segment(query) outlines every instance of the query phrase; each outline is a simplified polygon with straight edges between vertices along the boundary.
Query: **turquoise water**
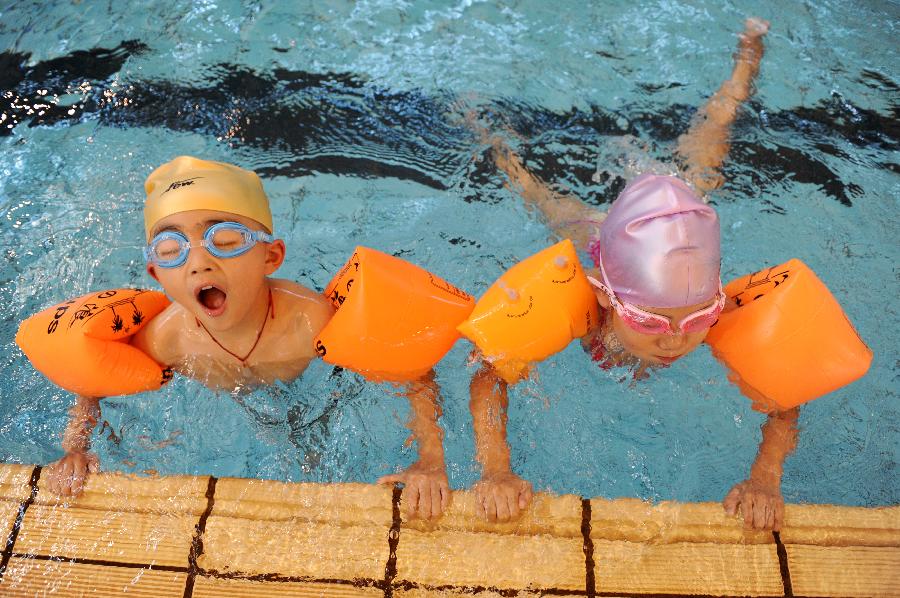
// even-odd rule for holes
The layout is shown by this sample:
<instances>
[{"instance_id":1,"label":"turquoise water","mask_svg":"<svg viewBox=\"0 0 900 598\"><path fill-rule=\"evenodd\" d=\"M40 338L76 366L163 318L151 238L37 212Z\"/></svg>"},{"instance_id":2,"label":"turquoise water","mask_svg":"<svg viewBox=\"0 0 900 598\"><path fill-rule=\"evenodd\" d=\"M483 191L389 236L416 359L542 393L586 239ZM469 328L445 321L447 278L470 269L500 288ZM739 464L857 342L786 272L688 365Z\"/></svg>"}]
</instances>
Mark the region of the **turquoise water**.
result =
<instances>
[{"instance_id":1,"label":"turquoise water","mask_svg":"<svg viewBox=\"0 0 900 598\"><path fill-rule=\"evenodd\" d=\"M133 6L92 2L20 2L0 7L0 341L3 349L0 414L0 461L43 464L57 458L70 398L33 370L12 342L18 321L52 302L107 286L151 286L141 261L143 180L155 166L183 153L254 167L263 177L289 256L279 275L321 290L358 243L401 255L478 296L505 268L554 241L548 228L508 190L484 148L462 123L469 110L506 136L540 177L597 205L608 204L624 183L623 135L647 146L650 156L665 160L695 111L729 73L738 30L750 13L773 19L756 95L737 117L725 187L712 195L723 225L723 279L800 256L828 284L876 355L867 377L803 408L798 448L785 465L785 499L859 505L900 503L896 347L898 279L898 141L897 4L650 2L624 8L615 2L518 2L151 2ZM538 366L535 378L512 391L509 428L515 470L542 489L592 496L637 496L654 499L717 500L748 473L764 418L752 411L705 348L645 381L632 382L627 371L600 371L575 344ZM251 476L290 480L369 481L412 462L415 450L405 447L407 407L391 390L317 362L294 384L246 394L213 393L182 378L160 392L107 400L93 441L106 470ZM469 345L461 340L436 369L443 390L448 472L453 488L467 487L477 479L468 411Z\"/></svg>"}]
</instances>

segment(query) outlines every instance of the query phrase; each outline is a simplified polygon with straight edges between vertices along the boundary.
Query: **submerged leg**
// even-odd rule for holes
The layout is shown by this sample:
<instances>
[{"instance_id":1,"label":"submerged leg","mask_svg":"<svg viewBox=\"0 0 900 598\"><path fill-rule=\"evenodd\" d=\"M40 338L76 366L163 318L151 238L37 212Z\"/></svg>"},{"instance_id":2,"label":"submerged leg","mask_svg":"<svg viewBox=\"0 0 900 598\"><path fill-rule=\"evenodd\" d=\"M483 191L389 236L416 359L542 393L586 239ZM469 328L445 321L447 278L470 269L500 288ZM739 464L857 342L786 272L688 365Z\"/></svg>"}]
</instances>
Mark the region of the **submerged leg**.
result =
<instances>
[{"instance_id":1,"label":"submerged leg","mask_svg":"<svg viewBox=\"0 0 900 598\"><path fill-rule=\"evenodd\" d=\"M759 71L759 64L764 52L762 39L770 27L767 21L754 17L745 21L745 30L740 36L734 67L731 75L698 112L688 132L680 137L676 153L684 165L684 176L702 193L718 188L724 181L719 169L729 150L730 127L736 116L738 108L753 92L752 84Z\"/></svg>"},{"instance_id":2,"label":"submerged leg","mask_svg":"<svg viewBox=\"0 0 900 598\"><path fill-rule=\"evenodd\" d=\"M571 239L577 248L585 247L595 235L606 214L586 204L576 196L559 193L551 189L547 183L527 169L520 158L501 136L489 133L476 119L474 113L469 112L466 117L466 123L481 139L482 143L491 145L491 154L497 166L507 177L506 187L520 195L527 207L538 210L545 221L558 237Z\"/></svg>"}]
</instances>

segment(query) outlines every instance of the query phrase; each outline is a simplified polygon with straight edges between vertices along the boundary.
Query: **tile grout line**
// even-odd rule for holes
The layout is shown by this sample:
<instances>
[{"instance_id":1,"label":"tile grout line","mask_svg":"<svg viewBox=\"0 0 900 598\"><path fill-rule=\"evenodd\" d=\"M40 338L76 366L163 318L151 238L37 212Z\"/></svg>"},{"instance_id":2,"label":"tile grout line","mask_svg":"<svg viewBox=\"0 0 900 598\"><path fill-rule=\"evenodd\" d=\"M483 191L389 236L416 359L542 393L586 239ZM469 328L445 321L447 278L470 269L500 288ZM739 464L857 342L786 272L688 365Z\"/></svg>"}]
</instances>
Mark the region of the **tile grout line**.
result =
<instances>
[{"instance_id":1,"label":"tile grout line","mask_svg":"<svg viewBox=\"0 0 900 598\"><path fill-rule=\"evenodd\" d=\"M29 482L30 492L28 497L20 503L16 519L13 525L5 547L0 558L0 583L2 581L10 560L13 554L13 550L23 522L25 514L28 508L34 501L38 492L38 484L43 466L36 465L33 470Z\"/></svg>"},{"instance_id":2,"label":"tile grout line","mask_svg":"<svg viewBox=\"0 0 900 598\"><path fill-rule=\"evenodd\" d=\"M21 558L43 561L62 562L73 564L80 564L116 568L144 569L180 573L189 573L189 568L182 566L153 564L144 562L133 562L117 561L79 557L69 557L58 555L49 555L37 553L23 553L13 552L12 557Z\"/></svg>"},{"instance_id":3,"label":"tile grout line","mask_svg":"<svg viewBox=\"0 0 900 598\"><path fill-rule=\"evenodd\" d=\"M778 530L772 532L776 544L776 548L779 564L779 568L784 590L784 598L794 598L788 559L786 548L782 542Z\"/></svg>"},{"instance_id":4,"label":"tile grout line","mask_svg":"<svg viewBox=\"0 0 900 598\"><path fill-rule=\"evenodd\" d=\"M595 566L594 555L594 547L591 536L592 505L590 499L582 498L582 515L581 530L583 542L583 551L585 555L585 567L586 583L585 590L589 598L595 598L596 594Z\"/></svg>"},{"instance_id":5,"label":"tile grout line","mask_svg":"<svg viewBox=\"0 0 900 598\"><path fill-rule=\"evenodd\" d=\"M385 573L383 581L384 598L392 598L393 594L393 581L397 574L397 555L396 553L399 542L401 525L400 504L402 494L402 490L398 484L394 484L392 494L392 523L388 535L388 542L389 552L388 559L385 566Z\"/></svg>"},{"instance_id":6,"label":"tile grout line","mask_svg":"<svg viewBox=\"0 0 900 598\"><path fill-rule=\"evenodd\" d=\"M207 521L214 506L214 498L217 480L216 476L209 476L206 493L207 503L206 509L200 517L195 527L195 533L192 539L191 548L188 557L188 569L183 598L192 598L195 579L199 571L197 560L203 553L204 548L202 536L205 532Z\"/></svg>"}]
</instances>

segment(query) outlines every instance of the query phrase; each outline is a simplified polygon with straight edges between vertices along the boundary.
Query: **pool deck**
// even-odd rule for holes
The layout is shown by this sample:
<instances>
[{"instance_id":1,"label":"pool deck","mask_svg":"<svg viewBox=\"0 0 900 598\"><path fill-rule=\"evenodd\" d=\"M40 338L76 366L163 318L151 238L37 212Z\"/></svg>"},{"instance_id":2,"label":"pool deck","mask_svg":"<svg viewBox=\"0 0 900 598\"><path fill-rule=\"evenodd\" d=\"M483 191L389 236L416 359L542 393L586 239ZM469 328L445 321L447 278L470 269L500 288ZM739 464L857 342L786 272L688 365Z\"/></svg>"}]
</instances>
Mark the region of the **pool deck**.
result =
<instances>
[{"instance_id":1,"label":"pool deck","mask_svg":"<svg viewBox=\"0 0 900 598\"><path fill-rule=\"evenodd\" d=\"M194 597L383 596L414 597L438 595L675 597L748 596L841 597L900 596L900 506L881 508L787 505L785 529L779 534L744 531L737 520L726 517L717 503L648 503L633 499L609 499L538 494L528 512L517 522L493 525L476 519L473 493L455 492L451 508L437 524L403 521L401 489L363 484L320 484L190 476L136 477L113 474L92 475L81 498L65 503L43 489L40 467L0 464L0 539L5 538L0 566L0 596L111 596Z\"/></svg>"}]
</instances>

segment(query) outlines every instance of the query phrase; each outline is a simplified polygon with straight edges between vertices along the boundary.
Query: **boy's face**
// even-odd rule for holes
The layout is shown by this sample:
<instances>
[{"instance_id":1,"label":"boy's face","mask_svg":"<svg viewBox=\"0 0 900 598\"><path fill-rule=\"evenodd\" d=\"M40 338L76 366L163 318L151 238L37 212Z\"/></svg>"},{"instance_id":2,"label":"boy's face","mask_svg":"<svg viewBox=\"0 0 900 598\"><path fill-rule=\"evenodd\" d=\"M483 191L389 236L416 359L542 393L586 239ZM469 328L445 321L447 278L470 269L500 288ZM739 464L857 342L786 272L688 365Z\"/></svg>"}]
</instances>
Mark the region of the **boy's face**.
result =
<instances>
[{"instance_id":1,"label":"boy's face","mask_svg":"<svg viewBox=\"0 0 900 598\"><path fill-rule=\"evenodd\" d=\"M680 331L676 334L647 334L639 332L628 326L611 307L609 299L604 293L598 292L596 296L600 305L611 313L613 331L625 350L642 360L657 364L670 364L697 348L704 340L710 328L687 333ZM713 300L694 305L676 308L658 308L639 306L643 310L664 316L673 323L679 323L690 314L710 306Z\"/></svg>"},{"instance_id":2,"label":"boy's face","mask_svg":"<svg viewBox=\"0 0 900 598\"><path fill-rule=\"evenodd\" d=\"M253 230L266 230L258 222L242 216L214 210L194 210L173 214L162 219L153 226L152 237L166 230L178 232L186 236L193 245L184 264L173 268L165 268L153 263L148 263L147 272L161 284L168 295L198 318L211 330L224 331L234 327L250 315L257 303L266 301L265 291L266 287L265 278L276 270L284 260L285 248L283 241L277 239L271 243L257 243L248 251L235 257L225 258L216 257L199 244L208 228L219 222L238 222Z\"/></svg>"}]
</instances>

